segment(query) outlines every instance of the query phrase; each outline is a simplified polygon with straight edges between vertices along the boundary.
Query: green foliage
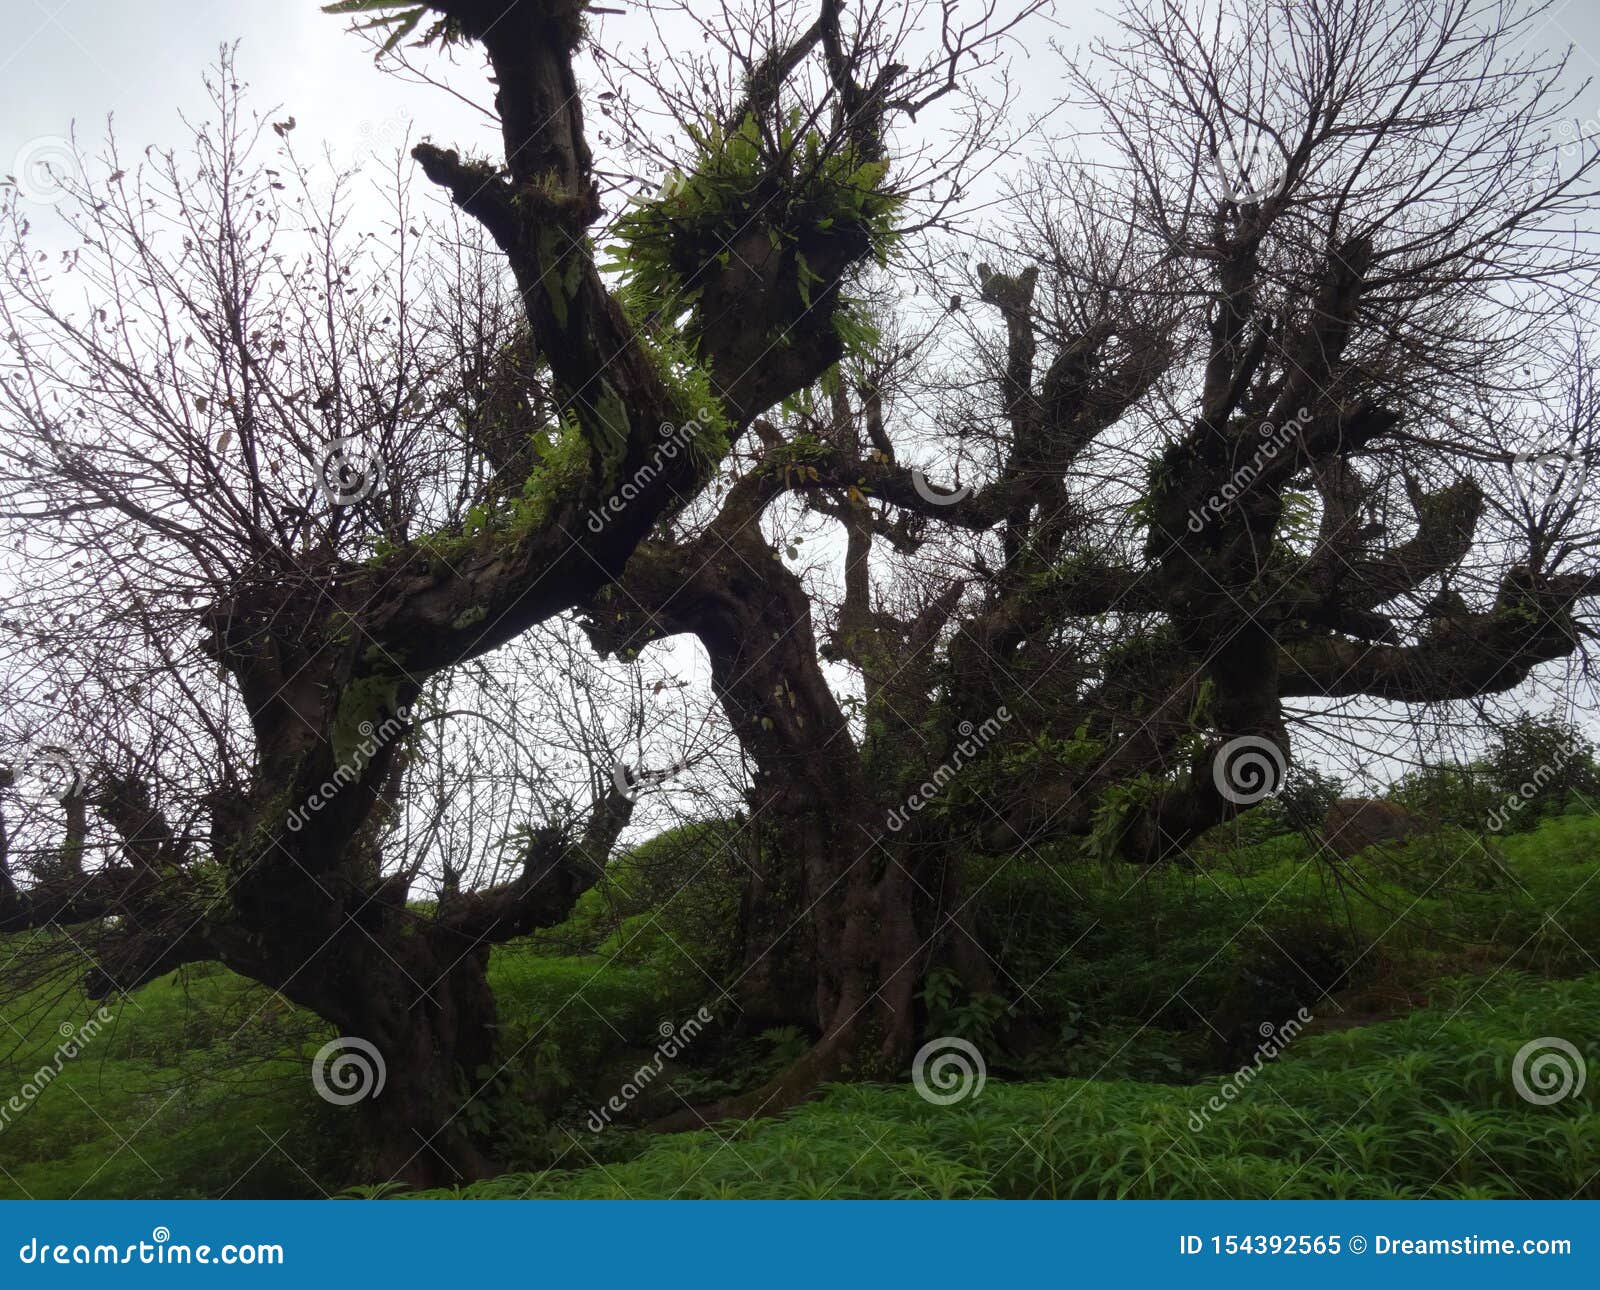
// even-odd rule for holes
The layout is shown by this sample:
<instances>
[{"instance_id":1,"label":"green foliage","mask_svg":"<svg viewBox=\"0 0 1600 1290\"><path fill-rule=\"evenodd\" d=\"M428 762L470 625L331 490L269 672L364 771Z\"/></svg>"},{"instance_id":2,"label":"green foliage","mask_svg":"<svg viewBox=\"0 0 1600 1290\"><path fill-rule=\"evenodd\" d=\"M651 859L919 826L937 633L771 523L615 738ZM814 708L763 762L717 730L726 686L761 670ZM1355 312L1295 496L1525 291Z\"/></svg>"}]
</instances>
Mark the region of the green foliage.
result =
<instances>
[{"instance_id":1,"label":"green foliage","mask_svg":"<svg viewBox=\"0 0 1600 1290\"><path fill-rule=\"evenodd\" d=\"M1493 818L1501 820L1500 829L1525 830L1535 827L1541 818L1578 805L1591 811L1600 805L1600 764L1596 763L1595 746L1573 724L1552 716L1538 717L1524 712L1498 731L1487 760L1488 777L1501 800Z\"/></svg>"},{"instance_id":2,"label":"green foliage","mask_svg":"<svg viewBox=\"0 0 1600 1290\"><path fill-rule=\"evenodd\" d=\"M926 1028L929 1033L954 1036L966 1039L982 1048L994 1049L996 1040L996 1032L1009 1010L1004 998L994 994L968 992L963 988L959 975L946 969L936 968L925 979L921 997L927 1012Z\"/></svg>"},{"instance_id":3,"label":"green foliage","mask_svg":"<svg viewBox=\"0 0 1600 1290\"><path fill-rule=\"evenodd\" d=\"M972 861L968 873L978 940L1029 993L1018 1005L1024 1022L1061 1042L1039 1044L1015 1066L1019 1073L1078 1071L1143 1078L1160 1080L1211 1069L1252 1045L1259 1022L1280 1022L1303 1005L1322 1016L1330 993L1361 1010L1405 1006L1442 976L1506 964L1547 975L1573 975L1594 969L1584 950L1600 936L1600 905L1580 898L1600 862L1600 818L1573 815L1547 821L1537 832L1496 839L1450 829L1362 855L1335 870L1316 858L1312 844L1291 832L1253 839L1245 827L1259 812L1251 812L1190 848L1194 866L1083 865L1065 848L1030 857Z\"/></svg>"},{"instance_id":4,"label":"green foliage","mask_svg":"<svg viewBox=\"0 0 1600 1290\"><path fill-rule=\"evenodd\" d=\"M818 278L805 252L859 238L882 263L894 241L894 219L903 199L887 185L887 162L858 155L854 148L805 126L797 109L770 140L751 113L730 131L714 120L690 131L694 157L686 171L675 171L657 197L638 203L618 220L610 267L621 275L620 295L631 315L671 328L683 325L692 341L695 323L689 313L702 292L708 263L727 267L752 236L765 236L771 254L782 257L778 283L809 310ZM868 320L846 308L836 314L836 327L849 352L867 349L876 340Z\"/></svg>"},{"instance_id":5,"label":"green foliage","mask_svg":"<svg viewBox=\"0 0 1600 1290\"><path fill-rule=\"evenodd\" d=\"M1500 838L1447 829L1329 867L1292 831L1245 842L1236 821L1191 847L1192 868L1085 863L1069 850L972 860L966 876L976 936L1026 996L969 995L951 973L934 971L919 997L922 1034L967 1037L986 1056L990 1081L978 1100L937 1108L906 1087L844 1087L788 1118L740 1127L735 1156L711 1133L660 1138L630 1126L681 1104L711 1102L770 1080L806 1051L812 1036L790 1027L747 1036L709 1027L619 1123L595 1134L583 1128L588 1114L653 1056L664 1021L680 1022L737 975L738 822L712 822L671 830L621 855L564 925L494 951L489 969L502 1029L487 1088L464 1112L509 1174L453 1193L466 1196L940 1196L1573 1195L1600 1171L1596 1085L1553 1108L1526 1104L1510 1089L1509 1061L1530 1037L1563 1034L1584 1049L1600 1028L1600 981L1588 948L1600 940L1600 904L1587 898L1600 860L1600 818L1570 813ZM147 985L0 1137L8 1174L0 1194L23 1196L306 1195L390 1196L393 1187L365 1185L356 1114L315 1097L307 1066L328 1029L263 989L217 968L190 968ZM87 1005L68 981L10 1003L4 1017L27 1041L0 1055L0 1078L18 1088L55 1049L60 1021L83 1022ZM1199 1132L1189 1119L1256 1050L1263 1020L1281 1025L1303 1005L1316 1020ZM863 1128L884 1150L862 1154Z\"/></svg>"},{"instance_id":6,"label":"green foliage","mask_svg":"<svg viewBox=\"0 0 1600 1290\"><path fill-rule=\"evenodd\" d=\"M1085 855L1108 864L1121 855L1123 841L1130 823L1147 809L1163 788L1163 780L1149 775L1139 775L1126 780L1112 783L1102 792L1094 807L1091 831L1084 844Z\"/></svg>"},{"instance_id":7,"label":"green foliage","mask_svg":"<svg viewBox=\"0 0 1600 1290\"><path fill-rule=\"evenodd\" d=\"M323 1025L266 990L219 968L198 966L151 983L126 1002L109 1002L114 1019L61 1067L23 1111L0 1128L0 1197L195 1198L224 1195L240 1198L319 1195L307 1178L333 1179L351 1170L362 1153L350 1133L351 1121L315 1096L309 1078L308 1046L325 1037ZM0 1053L0 1089L8 1098L45 1067L53 1070L63 1025L73 1024L81 1034L100 1003L85 1001L73 984L57 983L5 1006L9 1044Z\"/></svg>"},{"instance_id":8,"label":"green foliage","mask_svg":"<svg viewBox=\"0 0 1600 1290\"><path fill-rule=\"evenodd\" d=\"M1282 509L1276 535L1279 543L1291 550L1302 563L1316 547L1319 538L1320 512L1311 494L1300 490L1286 489L1282 495Z\"/></svg>"},{"instance_id":9,"label":"green foliage","mask_svg":"<svg viewBox=\"0 0 1600 1290\"><path fill-rule=\"evenodd\" d=\"M353 15L374 14L370 19L353 24L356 30L389 28L389 33L382 47L382 52L388 53L414 32L429 11L428 5L414 3L410 0L339 0L323 6L322 12L334 15ZM464 41L464 33L457 19L441 18L429 26L417 43L423 45L436 44L444 48Z\"/></svg>"},{"instance_id":10,"label":"green foliage","mask_svg":"<svg viewBox=\"0 0 1600 1290\"><path fill-rule=\"evenodd\" d=\"M1310 766L1290 766L1282 783L1273 795L1252 813L1276 832L1318 833L1329 809L1346 794L1346 785L1342 780Z\"/></svg>"},{"instance_id":11,"label":"green foliage","mask_svg":"<svg viewBox=\"0 0 1600 1290\"><path fill-rule=\"evenodd\" d=\"M681 984L686 978L706 988L706 973L730 981L737 971L737 914L746 870L736 848L742 845L737 821L710 821L680 825L623 852L609 863L604 880L583 895L564 924L535 934L530 943L542 953L590 954L647 972L667 997L681 997Z\"/></svg>"},{"instance_id":12,"label":"green foliage","mask_svg":"<svg viewBox=\"0 0 1600 1290\"><path fill-rule=\"evenodd\" d=\"M1555 984L1504 973L1492 982L1465 981L1411 1017L1364 1028L1301 1036L1196 1131L1197 1114L1220 1089L1219 1079L1179 1087L1100 1078L1006 1084L992 1078L979 1096L950 1106L930 1105L908 1087L846 1086L780 1121L756 1121L728 1130L664 1137L632 1161L595 1168L510 1175L464 1189L470 1198L652 1196L699 1198L1093 1198L1562 1197L1600 1198L1600 1088L1593 1082L1558 1106L1534 1106L1517 1095L1510 1076L1513 1057L1530 1036L1600 1034L1600 975Z\"/></svg>"},{"instance_id":13,"label":"green foliage","mask_svg":"<svg viewBox=\"0 0 1600 1290\"><path fill-rule=\"evenodd\" d=\"M1398 779L1388 793L1388 799L1429 821L1453 824L1465 827L1481 827L1496 803L1496 791L1483 765L1440 763L1422 765Z\"/></svg>"},{"instance_id":14,"label":"green foliage","mask_svg":"<svg viewBox=\"0 0 1600 1290\"><path fill-rule=\"evenodd\" d=\"M532 445L539 462L524 481L519 494L500 500L495 506L474 505L455 528L419 535L410 540L413 546L431 560L446 565L459 561L467 554L505 538L515 539L543 527L563 499L571 497L585 478L590 464L590 439L575 417L567 410L552 429L534 434ZM381 560L394 553L391 546L380 544L374 546L373 559Z\"/></svg>"},{"instance_id":15,"label":"green foliage","mask_svg":"<svg viewBox=\"0 0 1600 1290\"><path fill-rule=\"evenodd\" d=\"M1572 724L1556 717L1523 714L1498 729L1484 759L1470 764L1425 763L1402 778L1389 793L1390 799L1426 818L1477 831L1523 831L1536 827L1542 819L1574 807L1592 811L1600 804L1600 764L1596 760L1594 745Z\"/></svg>"},{"instance_id":16,"label":"green foliage","mask_svg":"<svg viewBox=\"0 0 1600 1290\"><path fill-rule=\"evenodd\" d=\"M341 693L335 719L330 734L335 764L358 773L365 767L360 751L377 728L396 713L398 705L398 678L392 675L378 674L359 678L349 683Z\"/></svg>"}]
</instances>

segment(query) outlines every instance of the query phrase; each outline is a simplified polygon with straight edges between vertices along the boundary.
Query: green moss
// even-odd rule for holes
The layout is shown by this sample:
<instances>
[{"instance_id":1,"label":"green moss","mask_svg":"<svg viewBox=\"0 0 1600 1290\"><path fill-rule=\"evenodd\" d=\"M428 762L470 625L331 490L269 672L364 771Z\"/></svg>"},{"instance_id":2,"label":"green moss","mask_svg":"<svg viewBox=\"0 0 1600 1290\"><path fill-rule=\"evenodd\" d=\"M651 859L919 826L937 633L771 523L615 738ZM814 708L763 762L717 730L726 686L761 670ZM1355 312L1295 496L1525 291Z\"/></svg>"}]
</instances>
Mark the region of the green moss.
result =
<instances>
[{"instance_id":1,"label":"green moss","mask_svg":"<svg viewBox=\"0 0 1600 1290\"><path fill-rule=\"evenodd\" d=\"M358 759L356 755L363 741L371 736L372 731L397 711L399 678L392 675L378 674L359 678L349 683L342 690L330 734L335 764L356 768Z\"/></svg>"}]
</instances>

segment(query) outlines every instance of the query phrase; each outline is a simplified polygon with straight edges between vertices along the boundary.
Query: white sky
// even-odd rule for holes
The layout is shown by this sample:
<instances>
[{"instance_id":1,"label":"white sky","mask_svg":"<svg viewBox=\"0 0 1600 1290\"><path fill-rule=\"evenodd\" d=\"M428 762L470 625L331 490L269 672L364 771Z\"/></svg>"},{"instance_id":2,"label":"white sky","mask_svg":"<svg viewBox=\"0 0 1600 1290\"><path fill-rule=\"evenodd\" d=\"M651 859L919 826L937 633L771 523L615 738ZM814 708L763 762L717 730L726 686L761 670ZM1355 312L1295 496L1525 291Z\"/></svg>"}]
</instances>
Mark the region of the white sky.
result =
<instances>
[{"instance_id":1,"label":"white sky","mask_svg":"<svg viewBox=\"0 0 1600 1290\"><path fill-rule=\"evenodd\" d=\"M111 115L125 157L133 159L147 144L182 147L186 134L176 112L203 115L205 98L200 79L224 43L239 40L238 71L252 89L247 106L297 118L296 151L308 160L324 142L341 163L394 152L414 120L413 137L428 136L440 143L497 157L498 144L485 117L439 90L404 82L375 68L369 45L346 32L346 20L323 14L312 0L0 0L10 47L0 56L0 171L15 173L19 159L76 129L94 152ZM1059 0L1054 15L1012 51L1023 111L1043 111L1060 93L1059 64L1047 41L1074 48L1109 28L1101 7ZM1600 76L1600 5L1591 0L1558 0L1532 42L1550 48L1574 45L1574 81ZM483 103L491 96L476 51L462 51L452 82ZM603 19L600 35L635 43L651 31L637 11ZM1583 134L1600 134L1600 85L1591 85L1578 99ZM1073 128L1063 113L1051 122L1058 132ZM606 0L607 7L633 9L625 0ZM423 53L421 61L436 66L438 58Z\"/></svg>"},{"instance_id":2,"label":"white sky","mask_svg":"<svg viewBox=\"0 0 1600 1290\"><path fill-rule=\"evenodd\" d=\"M403 85L377 71L363 43L344 32L345 20L322 14L315 0L0 0L6 33L14 42L0 60L0 160L7 164L33 139L66 134L73 121L97 135L107 114L115 114L119 134L130 144L177 140L173 109L200 104L199 75L225 41L242 40L240 66L263 104L281 104L297 117L305 137L327 140L339 150L359 146L366 134L399 115L417 118L436 139L470 143L482 128L469 109L425 88ZM1591 0L1558 0L1536 40L1548 46L1575 45L1574 71L1582 76L1600 75L1600 7ZM1101 6L1059 0L1053 20L1067 44L1074 45L1106 27ZM1053 58L1036 38L1029 43L1040 56L1040 103L1050 100ZM637 14L605 18L603 30L642 31ZM1600 117L1600 90L1584 96L1584 115ZM627 0L607 0L606 7L628 9Z\"/></svg>"}]
</instances>

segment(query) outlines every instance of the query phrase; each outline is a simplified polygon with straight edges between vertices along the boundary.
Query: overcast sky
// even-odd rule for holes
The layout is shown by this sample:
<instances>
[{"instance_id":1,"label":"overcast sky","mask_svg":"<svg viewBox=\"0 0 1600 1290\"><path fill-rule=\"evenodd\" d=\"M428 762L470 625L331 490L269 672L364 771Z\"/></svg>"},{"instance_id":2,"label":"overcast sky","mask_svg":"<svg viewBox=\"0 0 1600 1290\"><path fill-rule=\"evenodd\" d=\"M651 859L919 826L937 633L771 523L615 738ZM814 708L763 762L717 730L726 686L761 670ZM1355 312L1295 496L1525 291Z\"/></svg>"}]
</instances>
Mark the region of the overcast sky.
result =
<instances>
[{"instance_id":1,"label":"overcast sky","mask_svg":"<svg viewBox=\"0 0 1600 1290\"><path fill-rule=\"evenodd\" d=\"M173 108L198 102L198 76L223 42L242 39L242 67L265 100L284 103L308 129L340 146L358 141L363 125L388 119L396 112L427 116L433 133L443 135L451 124L468 131L471 114L426 91L400 85L376 71L362 42L343 33L344 20L321 14L317 0L194 0L132 3L128 0L0 0L12 45L0 65L5 105L0 125L0 156L9 158L34 137L64 133L73 120L96 127L113 111L130 142L170 137ZM1540 36L1547 46L1572 44L1579 50L1575 69L1585 76L1600 73L1600 8L1590 0L1560 0ZM1056 18L1073 41L1102 26L1097 5L1069 3L1058 4ZM1586 116L1600 112L1600 94L1589 94L1584 105ZM627 14L604 22L629 26L639 21ZM607 7L627 9L626 0L607 0Z\"/></svg>"},{"instance_id":2,"label":"overcast sky","mask_svg":"<svg viewBox=\"0 0 1600 1290\"><path fill-rule=\"evenodd\" d=\"M344 164L373 153L388 154L401 144L414 121L413 134L490 155L497 149L484 116L438 90L403 82L376 69L369 44L345 32L346 20L321 14L317 0L143 0L0 0L10 46L0 58L0 169L15 174L21 161L65 137L74 127L95 152L110 114L126 157L147 145L182 146L186 134L177 111L201 114L205 100L200 74L217 59L219 45L238 40L238 72L251 86L250 105L297 118L296 151L307 158L324 142ZM1040 25L1013 57L1025 109L1043 110L1060 94L1059 63L1044 41L1049 34L1070 48L1108 28L1100 7L1060 0L1052 28ZM1593 0L1559 0L1531 41L1550 49L1574 45L1573 79L1600 78L1600 6ZM603 19L601 40L646 40L650 31L637 11ZM484 102L490 97L478 54L462 52L454 84ZM1600 135L1600 86L1590 85L1578 98L1575 114L1585 134ZM1072 120L1058 115L1051 128L1070 133ZM608 7L628 9L627 0L605 0Z\"/></svg>"},{"instance_id":3,"label":"overcast sky","mask_svg":"<svg viewBox=\"0 0 1600 1290\"><path fill-rule=\"evenodd\" d=\"M197 111L204 100L199 78L223 43L240 40L239 69L252 88L251 103L263 110L279 106L298 120L297 149L325 141L342 161L400 145L409 122L438 142L489 150L486 118L442 92L402 82L375 69L367 43L345 32L346 20L322 14L317 0L143 0L0 0L8 34L15 42L0 60L0 166L14 174L20 161L76 127L85 140L97 143L111 114L124 150L183 142L177 110ZM1600 7L1591 0L1558 0L1534 41L1548 47L1575 46L1574 76L1600 78ZM1013 53L1026 107L1044 109L1059 93L1058 62L1044 45L1051 28L1036 22L1029 40ZM1108 28L1102 6L1060 0L1052 18L1060 42L1073 47ZM598 20L601 39L641 39L650 30L636 11ZM454 83L483 102L490 96L475 53L463 53ZM1600 134L1600 88L1590 87L1578 103L1587 131ZM608 0L607 7L629 10L626 0Z\"/></svg>"}]
</instances>

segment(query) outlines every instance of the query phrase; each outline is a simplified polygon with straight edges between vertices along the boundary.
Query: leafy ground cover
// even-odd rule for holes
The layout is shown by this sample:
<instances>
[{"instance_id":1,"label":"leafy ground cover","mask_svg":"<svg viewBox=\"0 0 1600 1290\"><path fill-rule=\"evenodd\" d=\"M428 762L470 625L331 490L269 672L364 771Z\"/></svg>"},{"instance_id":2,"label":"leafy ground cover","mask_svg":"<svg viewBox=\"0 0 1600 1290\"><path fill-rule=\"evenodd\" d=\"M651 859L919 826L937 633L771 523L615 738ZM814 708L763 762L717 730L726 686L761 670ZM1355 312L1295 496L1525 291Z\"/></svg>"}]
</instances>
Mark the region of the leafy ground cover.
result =
<instances>
[{"instance_id":1,"label":"leafy ground cover","mask_svg":"<svg viewBox=\"0 0 1600 1290\"><path fill-rule=\"evenodd\" d=\"M1518 1053L1534 1038L1564 1037L1582 1052L1600 1029L1600 819L1575 812L1501 838L1452 829L1332 866L1295 834L1220 830L1182 867L1149 870L1055 854L974 866L976 929L1008 969L994 996L967 997L935 980L924 1000L927 1035L966 1039L986 1061L985 1087L956 1105L931 1105L909 1085L840 1085L786 1117L662 1137L639 1127L654 1114L759 1084L806 1045L792 1028L748 1034L717 1026L671 1061L616 1121L595 1132L590 1114L658 1053L662 1035L706 1004L725 1014L719 989L737 969L724 933L736 874L703 865L720 837L711 825L662 836L626 855L565 925L495 952L491 973L502 1020L502 1053L466 1112L508 1172L449 1194L468 1196L1193 1196L1600 1196L1600 1081L1547 1106L1523 1099L1511 1078ZM13 1002L0 1020L0 1196L381 1196L395 1189L371 1185L351 1113L314 1095L308 1063L327 1035L314 1019L220 968L176 972L97 1013L71 980ZM1304 1015L1306 1023L1255 1071L1264 1029Z\"/></svg>"}]
</instances>

